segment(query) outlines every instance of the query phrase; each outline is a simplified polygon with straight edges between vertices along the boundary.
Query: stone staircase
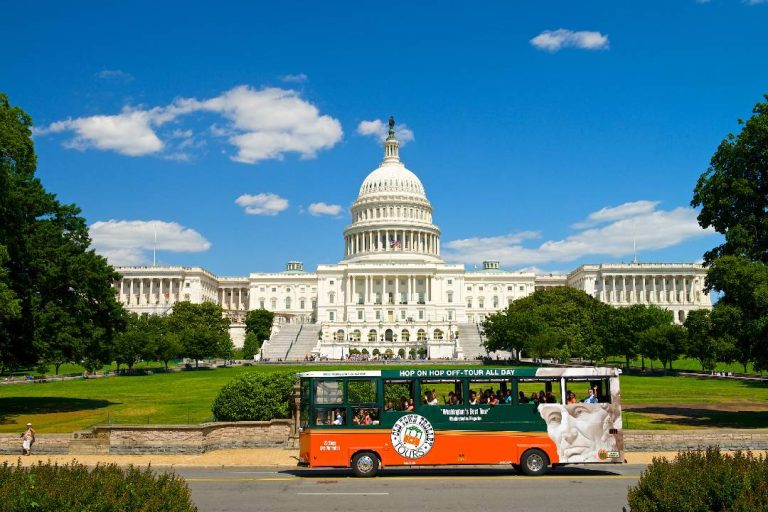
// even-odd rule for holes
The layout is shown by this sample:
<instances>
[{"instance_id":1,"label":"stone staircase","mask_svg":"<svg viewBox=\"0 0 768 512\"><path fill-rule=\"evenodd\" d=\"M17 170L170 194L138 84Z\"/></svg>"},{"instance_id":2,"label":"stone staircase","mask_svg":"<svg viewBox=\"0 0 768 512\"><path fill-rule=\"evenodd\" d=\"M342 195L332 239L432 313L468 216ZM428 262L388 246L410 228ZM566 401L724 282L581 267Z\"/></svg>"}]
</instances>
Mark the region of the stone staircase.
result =
<instances>
[{"instance_id":1,"label":"stone staircase","mask_svg":"<svg viewBox=\"0 0 768 512\"><path fill-rule=\"evenodd\" d=\"M267 360L275 362L279 360L285 360L288 352L297 336L302 328L302 324L284 324L277 333L273 334L269 340L265 342L261 349L261 360Z\"/></svg>"},{"instance_id":2,"label":"stone staircase","mask_svg":"<svg viewBox=\"0 0 768 512\"><path fill-rule=\"evenodd\" d=\"M312 324L304 323L298 336L285 359L288 360L296 360L303 361L306 355L313 351L317 345L319 332L321 327L320 324Z\"/></svg>"},{"instance_id":3,"label":"stone staircase","mask_svg":"<svg viewBox=\"0 0 768 512\"><path fill-rule=\"evenodd\" d=\"M486 356L487 353L485 349L482 345L482 339L478 330L477 324L471 323L467 323L465 324L458 324L459 339L459 343L463 352L464 358L467 360L473 360L480 356Z\"/></svg>"}]
</instances>

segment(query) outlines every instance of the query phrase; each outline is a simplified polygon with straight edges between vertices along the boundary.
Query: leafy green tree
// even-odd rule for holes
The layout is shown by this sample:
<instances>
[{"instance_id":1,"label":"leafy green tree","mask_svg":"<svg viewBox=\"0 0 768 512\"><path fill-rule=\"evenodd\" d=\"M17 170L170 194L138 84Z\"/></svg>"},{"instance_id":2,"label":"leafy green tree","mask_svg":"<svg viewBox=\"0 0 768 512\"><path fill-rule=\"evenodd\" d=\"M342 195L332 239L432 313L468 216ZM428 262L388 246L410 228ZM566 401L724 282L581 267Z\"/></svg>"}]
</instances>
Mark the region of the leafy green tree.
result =
<instances>
[{"instance_id":1,"label":"leafy green tree","mask_svg":"<svg viewBox=\"0 0 768 512\"><path fill-rule=\"evenodd\" d=\"M628 367L631 360L638 355L643 356L642 366L644 367L644 349L640 337L643 332L653 327L659 327L673 323L673 313L654 305L635 304L624 308L617 308L609 320L610 326L609 334L610 346L608 353L615 355L624 355Z\"/></svg>"},{"instance_id":2,"label":"leafy green tree","mask_svg":"<svg viewBox=\"0 0 768 512\"><path fill-rule=\"evenodd\" d=\"M274 313L265 309L255 309L247 312L245 320L246 329L246 333L252 333L255 335L260 347L264 340L268 340L271 334L271 330L274 318Z\"/></svg>"},{"instance_id":3,"label":"leafy green tree","mask_svg":"<svg viewBox=\"0 0 768 512\"><path fill-rule=\"evenodd\" d=\"M165 318L155 315L130 313L127 317L127 326L125 331L117 335L113 347L113 355L118 365L125 364L131 370L136 362L143 360L156 360L159 350L159 344L165 333Z\"/></svg>"},{"instance_id":4,"label":"leafy green tree","mask_svg":"<svg viewBox=\"0 0 768 512\"><path fill-rule=\"evenodd\" d=\"M197 368L199 360L216 357L229 358L232 353L233 347L229 334L229 320L223 316L223 309L218 305L207 302L200 304L193 304L189 302L180 302L174 305L173 311L168 317L170 331L178 334L184 347L183 356L194 359Z\"/></svg>"},{"instance_id":5,"label":"leafy green tree","mask_svg":"<svg viewBox=\"0 0 768 512\"><path fill-rule=\"evenodd\" d=\"M684 323L688 337L686 354L690 357L697 359L700 363L703 370L711 371L714 370L717 360L717 341L714 335L712 321L710 311L705 309L696 310L690 311Z\"/></svg>"},{"instance_id":6,"label":"leafy green tree","mask_svg":"<svg viewBox=\"0 0 768 512\"><path fill-rule=\"evenodd\" d=\"M685 352L686 348L687 335L683 327L675 324L667 323L666 324L653 326L640 333L638 337L641 346L644 353L653 359L659 359L666 370L668 362L672 370L672 362Z\"/></svg>"},{"instance_id":7,"label":"leafy green tree","mask_svg":"<svg viewBox=\"0 0 768 512\"><path fill-rule=\"evenodd\" d=\"M753 361L757 369L768 368L768 101L756 103L753 114L746 122L739 120L742 129L738 135L730 134L720 144L712 158L709 167L700 177L694 190L692 205L700 208L699 223L704 228L712 227L724 236L724 243L705 253L705 263L709 266L706 289L722 291L723 296L713 309L712 316L715 329L723 333L720 339L732 344L739 360L746 370L749 360Z\"/></svg>"},{"instance_id":8,"label":"leafy green tree","mask_svg":"<svg viewBox=\"0 0 768 512\"><path fill-rule=\"evenodd\" d=\"M536 291L527 297L514 301L505 311L492 315L482 324L486 337L485 346L488 351L501 350L518 351L522 350L535 354L553 354L557 351L559 358L571 354L593 360L604 354L605 332L603 325L607 320L610 307L581 291L566 287L554 287Z\"/></svg>"},{"instance_id":9,"label":"leafy green tree","mask_svg":"<svg viewBox=\"0 0 768 512\"><path fill-rule=\"evenodd\" d=\"M184 347L178 335L173 332L164 332L158 337L155 349L155 354L154 358L163 363L167 371L168 369L168 364L172 359L176 359L182 356L184 349Z\"/></svg>"},{"instance_id":10,"label":"leafy green tree","mask_svg":"<svg viewBox=\"0 0 768 512\"><path fill-rule=\"evenodd\" d=\"M290 418L290 404L293 391L293 384L294 378L292 372L259 373L255 372L249 372L236 377L222 388L212 404L212 412L217 421L266 421L276 418Z\"/></svg>"},{"instance_id":11,"label":"leafy green tree","mask_svg":"<svg viewBox=\"0 0 768 512\"><path fill-rule=\"evenodd\" d=\"M91 250L87 226L76 205L62 205L53 194L47 192L35 174L37 163L31 133L32 120L21 108L11 106L6 95L0 93L0 244L6 248L8 256L7 263L2 264L7 286L19 301L20 309L18 316L3 319L0 337L0 359L3 367L15 367L48 361L87 360L94 364L109 359L109 347L115 334L122 329L122 308L117 302L112 285L119 277L104 259Z\"/></svg>"},{"instance_id":12,"label":"leafy green tree","mask_svg":"<svg viewBox=\"0 0 768 512\"><path fill-rule=\"evenodd\" d=\"M704 228L712 227L724 236L725 242L705 253L705 263L710 266L718 257L727 255L743 257L751 261L768 263L768 94L765 102L758 102L753 109L753 116L745 122L739 119L742 130L738 135L730 134L721 143L711 159L709 167L700 177L694 190L692 206L701 208L698 218L700 225Z\"/></svg>"},{"instance_id":13,"label":"leafy green tree","mask_svg":"<svg viewBox=\"0 0 768 512\"><path fill-rule=\"evenodd\" d=\"M245 336L244 342L242 350L242 355L243 359L253 359L254 355L258 353L260 349L260 343L257 335L253 332L247 332Z\"/></svg>"}]
</instances>

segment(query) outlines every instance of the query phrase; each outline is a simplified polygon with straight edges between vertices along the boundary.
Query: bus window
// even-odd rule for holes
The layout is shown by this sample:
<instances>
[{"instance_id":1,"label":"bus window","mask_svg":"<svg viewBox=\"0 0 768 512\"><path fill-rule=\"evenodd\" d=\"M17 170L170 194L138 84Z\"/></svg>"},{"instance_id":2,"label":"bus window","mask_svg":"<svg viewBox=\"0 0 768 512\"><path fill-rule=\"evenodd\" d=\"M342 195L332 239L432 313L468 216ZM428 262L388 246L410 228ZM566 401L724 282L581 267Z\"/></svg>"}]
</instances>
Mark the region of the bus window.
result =
<instances>
[{"instance_id":1,"label":"bus window","mask_svg":"<svg viewBox=\"0 0 768 512\"><path fill-rule=\"evenodd\" d=\"M310 420L309 416L310 410L310 381L307 379L301 379L301 387L300 391L301 395L300 420L300 428L308 428Z\"/></svg>"},{"instance_id":2,"label":"bus window","mask_svg":"<svg viewBox=\"0 0 768 512\"><path fill-rule=\"evenodd\" d=\"M461 405L463 400L462 393L462 381L451 379L441 379L439 380L421 380L421 387L422 395L421 399L423 405Z\"/></svg>"},{"instance_id":3,"label":"bus window","mask_svg":"<svg viewBox=\"0 0 768 512\"><path fill-rule=\"evenodd\" d=\"M353 415L352 424L360 426L372 426L379 425L379 409L375 407L370 407L362 408L353 408Z\"/></svg>"},{"instance_id":4,"label":"bus window","mask_svg":"<svg viewBox=\"0 0 768 512\"><path fill-rule=\"evenodd\" d=\"M375 404L377 401L376 386L376 382L370 378L365 380L350 380L348 383L347 396L349 404Z\"/></svg>"},{"instance_id":5,"label":"bus window","mask_svg":"<svg viewBox=\"0 0 768 512\"><path fill-rule=\"evenodd\" d=\"M385 412L406 411L413 411L413 380L385 380L383 387L385 407Z\"/></svg>"},{"instance_id":6,"label":"bus window","mask_svg":"<svg viewBox=\"0 0 768 512\"><path fill-rule=\"evenodd\" d=\"M519 379L517 384L518 386L518 404L525 405L529 404L550 403L561 403L561 396L559 379ZM528 400L527 404L519 399L519 392L523 392L524 395Z\"/></svg>"},{"instance_id":7,"label":"bus window","mask_svg":"<svg viewBox=\"0 0 768 512\"><path fill-rule=\"evenodd\" d=\"M566 389L573 392L576 396L576 401L590 403L611 403L610 383L610 379L599 379L599 380L583 378L566 378ZM594 397L594 401L589 397Z\"/></svg>"},{"instance_id":8,"label":"bus window","mask_svg":"<svg viewBox=\"0 0 768 512\"><path fill-rule=\"evenodd\" d=\"M330 408L315 408L315 425L331 426L332 425L337 426L346 425L346 420L344 410L339 408L334 409Z\"/></svg>"},{"instance_id":9,"label":"bus window","mask_svg":"<svg viewBox=\"0 0 768 512\"><path fill-rule=\"evenodd\" d=\"M473 380L469 382L470 392L470 401L474 393L475 399L473 405L477 404L490 405L508 405L513 403L512 389L513 389L511 381L506 380L498 381L487 380Z\"/></svg>"},{"instance_id":10,"label":"bus window","mask_svg":"<svg viewBox=\"0 0 768 512\"><path fill-rule=\"evenodd\" d=\"M341 404L343 401L343 381L339 380L317 380L315 383L315 403L320 404Z\"/></svg>"}]
</instances>

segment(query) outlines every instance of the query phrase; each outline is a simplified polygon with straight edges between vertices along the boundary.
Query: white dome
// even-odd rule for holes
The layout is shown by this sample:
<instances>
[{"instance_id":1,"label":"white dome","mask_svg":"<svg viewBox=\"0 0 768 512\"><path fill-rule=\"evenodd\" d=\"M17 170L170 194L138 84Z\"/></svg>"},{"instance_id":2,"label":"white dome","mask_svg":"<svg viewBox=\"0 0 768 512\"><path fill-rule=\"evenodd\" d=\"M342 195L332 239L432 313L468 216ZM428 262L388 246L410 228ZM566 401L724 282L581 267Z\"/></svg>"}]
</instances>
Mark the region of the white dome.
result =
<instances>
[{"instance_id":1,"label":"white dome","mask_svg":"<svg viewBox=\"0 0 768 512\"><path fill-rule=\"evenodd\" d=\"M386 163L375 170L368 175L362 184L359 194L359 198L370 195L380 193L401 193L417 195L426 199L426 196L423 185L417 176L400 163Z\"/></svg>"}]
</instances>

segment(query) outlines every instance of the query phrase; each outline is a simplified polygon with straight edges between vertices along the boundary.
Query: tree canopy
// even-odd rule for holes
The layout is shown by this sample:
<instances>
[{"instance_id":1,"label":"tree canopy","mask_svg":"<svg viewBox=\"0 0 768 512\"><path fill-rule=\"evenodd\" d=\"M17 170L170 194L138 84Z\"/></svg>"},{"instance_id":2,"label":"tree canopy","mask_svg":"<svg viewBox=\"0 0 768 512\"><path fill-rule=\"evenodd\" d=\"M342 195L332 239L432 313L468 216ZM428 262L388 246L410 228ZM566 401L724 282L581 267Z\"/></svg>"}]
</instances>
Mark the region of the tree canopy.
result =
<instances>
[{"instance_id":1,"label":"tree canopy","mask_svg":"<svg viewBox=\"0 0 768 512\"><path fill-rule=\"evenodd\" d=\"M0 369L50 362L55 364L66 361L108 361L109 347L115 334L123 328L123 309L117 302L112 285L119 277L111 266L91 249L87 225L77 206L63 204L47 191L35 176L37 161L31 136L32 121L24 111L11 105L6 95L0 93L0 248L0 255Z\"/></svg>"},{"instance_id":2,"label":"tree canopy","mask_svg":"<svg viewBox=\"0 0 768 512\"><path fill-rule=\"evenodd\" d=\"M730 134L720 144L712 158L709 167L700 177L694 190L692 205L701 209L698 219L703 228L712 227L724 236L725 242L705 253L705 263L709 268L707 276L707 289L721 291L723 296L714 307L712 314L713 329L723 334L718 339L733 347L737 358L745 365L752 360L759 369L768 368L768 94L765 102L758 102L753 109L753 114L746 122L739 120L742 130L738 135Z\"/></svg>"},{"instance_id":3,"label":"tree canopy","mask_svg":"<svg viewBox=\"0 0 768 512\"><path fill-rule=\"evenodd\" d=\"M228 332L229 326L229 320L224 316L221 306L207 302L200 304L193 304L189 302L179 302L174 305L173 311L168 317L169 330L178 334L183 350L183 355L196 361L216 357L228 358L232 356L233 346Z\"/></svg>"}]
</instances>

